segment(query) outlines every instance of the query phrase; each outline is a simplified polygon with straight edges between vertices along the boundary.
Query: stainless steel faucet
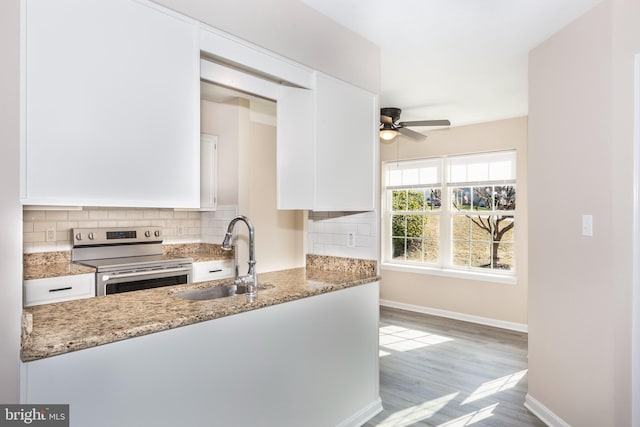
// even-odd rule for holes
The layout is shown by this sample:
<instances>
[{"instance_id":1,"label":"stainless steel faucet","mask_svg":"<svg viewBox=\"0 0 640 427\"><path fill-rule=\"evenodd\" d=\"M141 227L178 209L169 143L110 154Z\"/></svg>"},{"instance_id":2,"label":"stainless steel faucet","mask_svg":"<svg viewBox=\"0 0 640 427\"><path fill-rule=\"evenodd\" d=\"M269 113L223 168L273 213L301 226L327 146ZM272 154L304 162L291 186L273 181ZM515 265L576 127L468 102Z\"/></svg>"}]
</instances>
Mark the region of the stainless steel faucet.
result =
<instances>
[{"instance_id":1,"label":"stainless steel faucet","mask_svg":"<svg viewBox=\"0 0 640 427\"><path fill-rule=\"evenodd\" d=\"M231 241L233 236L233 232L236 222L241 221L247 225L249 232L249 268L246 276L239 276L237 265L236 270L235 284L238 285L246 286L246 292L249 297L256 296L258 285L255 268L254 239L254 227L248 217L240 215L232 219L228 226L222 245L222 250L231 250L232 248Z\"/></svg>"}]
</instances>

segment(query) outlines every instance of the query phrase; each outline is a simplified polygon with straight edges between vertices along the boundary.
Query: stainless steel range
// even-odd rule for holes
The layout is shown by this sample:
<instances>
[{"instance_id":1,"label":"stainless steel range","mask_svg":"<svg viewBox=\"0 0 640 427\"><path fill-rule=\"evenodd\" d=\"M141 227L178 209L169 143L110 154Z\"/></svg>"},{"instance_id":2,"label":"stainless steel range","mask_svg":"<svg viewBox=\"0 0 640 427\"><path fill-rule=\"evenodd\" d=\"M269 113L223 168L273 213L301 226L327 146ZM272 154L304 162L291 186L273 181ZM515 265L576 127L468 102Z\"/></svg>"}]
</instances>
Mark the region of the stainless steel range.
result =
<instances>
[{"instance_id":1,"label":"stainless steel range","mask_svg":"<svg viewBox=\"0 0 640 427\"><path fill-rule=\"evenodd\" d=\"M191 282L192 258L170 258L162 255L162 232L160 227L119 227L115 228L80 228L72 230L72 262L96 268L96 295L98 296L187 283Z\"/></svg>"}]
</instances>

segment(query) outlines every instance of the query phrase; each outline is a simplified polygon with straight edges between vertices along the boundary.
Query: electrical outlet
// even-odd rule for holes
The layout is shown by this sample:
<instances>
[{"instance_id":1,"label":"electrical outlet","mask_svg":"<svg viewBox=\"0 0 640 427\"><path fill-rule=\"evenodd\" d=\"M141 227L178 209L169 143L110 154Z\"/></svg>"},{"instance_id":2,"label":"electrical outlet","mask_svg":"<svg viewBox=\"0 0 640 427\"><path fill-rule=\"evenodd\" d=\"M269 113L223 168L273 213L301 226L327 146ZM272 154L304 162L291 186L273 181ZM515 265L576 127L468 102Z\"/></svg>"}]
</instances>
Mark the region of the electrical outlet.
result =
<instances>
[{"instance_id":1,"label":"electrical outlet","mask_svg":"<svg viewBox=\"0 0 640 427\"><path fill-rule=\"evenodd\" d=\"M177 234L180 236L182 236L184 231L183 232L183 227L182 225L178 225L177 230Z\"/></svg>"},{"instance_id":2,"label":"electrical outlet","mask_svg":"<svg viewBox=\"0 0 640 427\"><path fill-rule=\"evenodd\" d=\"M347 247L351 248L355 248L356 244L355 243L355 232L348 232L347 235Z\"/></svg>"},{"instance_id":3,"label":"electrical outlet","mask_svg":"<svg viewBox=\"0 0 640 427\"><path fill-rule=\"evenodd\" d=\"M45 238L46 242L54 242L56 239L56 233L55 229L51 228L47 228Z\"/></svg>"}]
</instances>

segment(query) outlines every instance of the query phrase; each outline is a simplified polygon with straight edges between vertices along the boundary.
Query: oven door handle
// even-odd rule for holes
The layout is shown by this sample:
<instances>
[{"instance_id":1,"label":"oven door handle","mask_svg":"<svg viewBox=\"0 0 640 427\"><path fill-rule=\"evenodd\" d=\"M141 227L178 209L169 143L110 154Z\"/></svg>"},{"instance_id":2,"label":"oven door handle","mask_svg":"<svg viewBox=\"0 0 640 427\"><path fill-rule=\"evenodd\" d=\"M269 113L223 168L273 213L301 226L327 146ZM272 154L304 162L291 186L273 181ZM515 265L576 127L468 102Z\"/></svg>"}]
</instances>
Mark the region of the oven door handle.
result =
<instances>
[{"instance_id":1,"label":"oven door handle","mask_svg":"<svg viewBox=\"0 0 640 427\"><path fill-rule=\"evenodd\" d=\"M184 272L190 272L192 268L184 267L178 267L176 268L169 268L165 269L153 270L134 272L128 273L118 274L111 276L105 273L102 277L102 282L107 282L108 280L115 279L128 278L155 274L160 273L165 274L163 273Z\"/></svg>"}]
</instances>

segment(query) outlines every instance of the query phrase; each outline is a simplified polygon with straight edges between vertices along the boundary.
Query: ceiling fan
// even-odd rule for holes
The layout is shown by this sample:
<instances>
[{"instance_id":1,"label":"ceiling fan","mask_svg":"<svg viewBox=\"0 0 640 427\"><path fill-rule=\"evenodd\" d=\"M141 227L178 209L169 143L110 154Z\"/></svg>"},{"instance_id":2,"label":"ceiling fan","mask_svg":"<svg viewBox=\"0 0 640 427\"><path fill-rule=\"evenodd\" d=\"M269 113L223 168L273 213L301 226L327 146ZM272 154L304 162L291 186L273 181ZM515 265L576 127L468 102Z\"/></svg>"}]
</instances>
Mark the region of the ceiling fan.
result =
<instances>
[{"instance_id":1,"label":"ceiling fan","mask_svg":"<svg viewBox=\"0 0 640 427\"><path fill-rule=\"evenodd\" d=\"M450 120L429 120L415 121L399 122L401 112L401 108L380 108L380 137L383 141L381 142L390 142L400 133L413 139L422 140L426 139L426 136L412 130L406 128L406 127L417 126L450 126Z\"/></svg>"}]
</instances>

